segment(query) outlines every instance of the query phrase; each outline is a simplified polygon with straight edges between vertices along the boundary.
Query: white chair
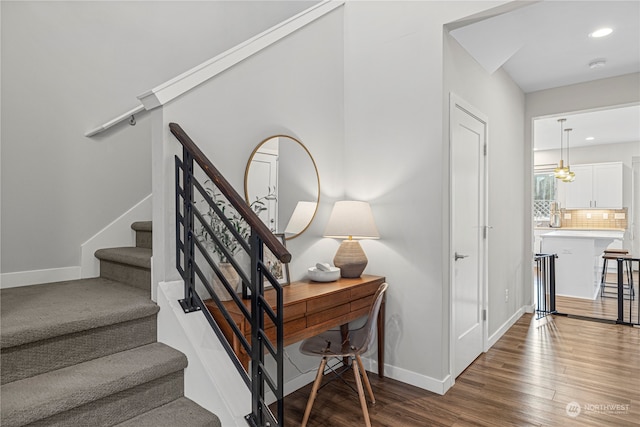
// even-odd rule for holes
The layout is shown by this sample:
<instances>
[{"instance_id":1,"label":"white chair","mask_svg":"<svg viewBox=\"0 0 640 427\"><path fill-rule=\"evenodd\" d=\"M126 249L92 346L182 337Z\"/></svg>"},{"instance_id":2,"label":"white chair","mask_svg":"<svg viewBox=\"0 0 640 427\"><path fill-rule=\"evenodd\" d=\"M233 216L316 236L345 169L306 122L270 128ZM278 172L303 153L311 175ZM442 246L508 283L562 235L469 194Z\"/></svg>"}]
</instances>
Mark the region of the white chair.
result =
<instances>
[{"instance_id":1,"label":"white chair","mask_svg":"<svg viewBox=\"0 0 640 427\"><path fill-rule=\"evenodd\" d=\"M367 427L371 426L365 397L362 384L363 379L372 403L375 403L373 391L362 362L360 355L366 352L373 341L377 318L388 284L383 282L377 290L372 304L369 311L366 323L360 328L349 332L347 337L343 338L341 331L328 331L314 337L304 340L301 345L300 350L303 354L322 357L306 408L301 426L305 427L308 421L311 410L323 377L328 358L351 358L359 398L365 421ZM379 352L385 349L378 349Z\"/></svg>"}]
</instances>

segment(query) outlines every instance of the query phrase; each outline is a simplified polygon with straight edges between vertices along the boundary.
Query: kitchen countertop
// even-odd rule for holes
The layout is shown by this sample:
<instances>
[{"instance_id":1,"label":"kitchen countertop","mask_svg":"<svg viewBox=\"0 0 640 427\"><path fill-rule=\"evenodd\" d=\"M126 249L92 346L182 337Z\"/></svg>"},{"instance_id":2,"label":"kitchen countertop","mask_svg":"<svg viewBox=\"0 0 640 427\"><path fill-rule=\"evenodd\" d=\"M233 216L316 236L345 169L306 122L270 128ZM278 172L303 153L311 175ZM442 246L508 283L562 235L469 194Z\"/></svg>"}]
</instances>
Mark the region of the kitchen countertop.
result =
<instances>
[{"instance_id":1,"label":"kitchen countertop","mask_svg":"<svg viewBox=\"0 0 640 427\"><path fill-rule=\"evenodd\" d=\"M586 238L603 239L622 239L624 235L624 231L618 230L589 230L567 229L553 229L555 230L548 233L542 234L540 237L544 238L553 237Z\"/></svg>"},{"instance_id":2,"label":"kitchen countertop","mask_svg":"<svg viewBox=\"0 0 640 427\"><path fill-rule=\"evenodd\" d=\"M560 227L538 226L534 226L534 230L538 230L559 231L565 230L576 231L620 231L624 232L627 229L619 228L594 228Z\"/></svg>"},{"instance_id":3,"label":"kitchen countertop","mask_svg":"<svg viewBox=\"0 0 640 427\"><path fill-rule=\"evenodd\" d=\"M566 229L555 229L540 235L542 253L551 254L556 254L558 258L555 263L556 285L556 294L560 295L593 300L599 296L599 281L601 273L600 261L603 251L612 244L623 239L624 231L618 230L588 230Z\"/></svg>"}]
</instances>

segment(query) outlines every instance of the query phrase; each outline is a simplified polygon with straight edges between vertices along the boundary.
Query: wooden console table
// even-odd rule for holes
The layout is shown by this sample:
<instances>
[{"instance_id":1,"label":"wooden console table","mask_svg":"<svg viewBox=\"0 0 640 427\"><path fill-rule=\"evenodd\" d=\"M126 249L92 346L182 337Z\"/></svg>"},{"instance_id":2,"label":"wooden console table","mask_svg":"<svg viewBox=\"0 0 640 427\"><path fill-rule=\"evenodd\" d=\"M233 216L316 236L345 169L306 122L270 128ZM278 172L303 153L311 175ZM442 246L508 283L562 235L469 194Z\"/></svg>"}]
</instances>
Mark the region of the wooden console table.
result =
<instances>
[{"instance_id":1,"label":"wooden console table","mask_svg":"<svg viewBox=\"0 0 640 427\"><path fill-rule=\"evenodd\" d=\"M329 329L339 326L345 335L348 330L348 322L367 315L378 287L385 281L385 277L364 275L359 278L341 278L335 282L321 283L306 280L292 283L283 288L284 318L284 345L286 346L321 333ZM206 300L205 304L220 327L242 364L247 370L250 359L242 347L218 308L212 300ZM377 318L378 372L379 377L384 378L384 327L385 305L384 298ZM241 313L234 301L224 301L224 305L237 325L250 343L250 323ZM271 305L275 309L275 290L267 288L264 295ZM269 327L270 320L265 316L265 330L270 339L275 340L275 327ZM250 300L243 300L245 305L250 311Z\"/></svg>"}]
</instances>

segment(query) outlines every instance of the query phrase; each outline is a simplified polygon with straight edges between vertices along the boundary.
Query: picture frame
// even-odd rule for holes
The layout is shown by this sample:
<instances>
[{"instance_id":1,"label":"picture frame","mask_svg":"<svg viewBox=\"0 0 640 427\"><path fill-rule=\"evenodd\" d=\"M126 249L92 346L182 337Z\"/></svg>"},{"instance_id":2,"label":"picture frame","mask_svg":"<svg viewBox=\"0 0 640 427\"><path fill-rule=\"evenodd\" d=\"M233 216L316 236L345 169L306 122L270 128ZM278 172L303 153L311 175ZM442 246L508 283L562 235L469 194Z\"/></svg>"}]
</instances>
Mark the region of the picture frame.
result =
<instances>
[{"instance_id":1,"label":"picture frame","mask_svg":"<svg viewBox=\"0 0 640 427\"><path fill-rule=\"evenodd\" d=\"M266 245L263 245L263 262L269 269L269 270L282 286L286 286L290 284L289 266L288 263L281 263ZM286 247L286 242L284 233L274 233L274 234L282 244ZM264 284L265 287L271 287L271 283L265 277Z\"/></svg>"}]
</instances>

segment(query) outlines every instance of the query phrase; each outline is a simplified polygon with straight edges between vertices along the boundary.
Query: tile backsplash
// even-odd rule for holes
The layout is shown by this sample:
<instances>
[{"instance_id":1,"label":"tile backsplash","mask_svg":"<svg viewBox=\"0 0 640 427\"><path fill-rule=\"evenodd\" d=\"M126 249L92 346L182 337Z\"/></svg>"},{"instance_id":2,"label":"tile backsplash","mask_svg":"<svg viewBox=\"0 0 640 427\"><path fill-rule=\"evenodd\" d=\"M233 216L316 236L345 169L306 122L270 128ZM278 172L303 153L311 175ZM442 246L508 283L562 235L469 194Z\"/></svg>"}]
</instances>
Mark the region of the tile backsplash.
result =
<instances>
[{"instance_id":1,"label":"tile backsplash","mask_svg":"<svg viewBox=\"0 0 640 427\"><path fill-rule=\"evenodd\" d=\"M579 209L573 210L561 209L562 227L565 228L598 229L627 229L628 223L628 219L627 208L622 209L611 210L595 209Z\"/></svg>"}]
</instances>

